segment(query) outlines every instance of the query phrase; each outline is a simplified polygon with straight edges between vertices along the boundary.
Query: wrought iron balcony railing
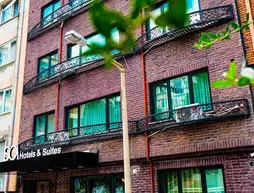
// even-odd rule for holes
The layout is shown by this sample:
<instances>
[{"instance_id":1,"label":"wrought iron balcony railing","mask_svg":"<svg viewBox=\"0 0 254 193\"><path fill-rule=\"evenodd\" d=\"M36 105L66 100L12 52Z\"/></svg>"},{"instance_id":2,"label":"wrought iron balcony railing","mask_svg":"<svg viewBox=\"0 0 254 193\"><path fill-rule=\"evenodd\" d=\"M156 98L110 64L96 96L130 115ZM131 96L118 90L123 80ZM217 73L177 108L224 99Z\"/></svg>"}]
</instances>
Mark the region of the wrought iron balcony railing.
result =
<instances>
[{"instance_id":1,"label":"wrought iron balcony railing","mask_svg":"<svg viewBox=\"0 0 254 193\"><path fill-rule=\"evenodd\" d=\"M136 48L132 51L128 53L122 54L117 54L115 59L120 59L124 54L125 56L134 54L138 52L142 49L149 49L152 47L166 42L188 33L206 28L207 27L223 22L227 21L234 18L233 10L232 5L228 5L219 7L207 9L189 14L189 24L185 28L176 30L174 29L164 29L157 27L148 31L136 40ZM56 65L38 74L30 80L24 85L24 94L32 90L36 89L54 82L53 78L60 76L60 78L67 76L72 73L74 73L77 68L88 65L94 63L103 63L101 56L96 56L84 57L80 56L75 58L70 59ZM59 9L63 10L61 12L63 14L64 10L68 12L68 9L63 7L72 7L72 11L81 9L82 7L87 5L92 0L74 0ZM42 21L38 24L39 28L44 25L42 23L46 21L53 21L49 19L44 21ZM59 16L61 15L58 9L55 14ZM35 33L32 29L31 36ZM83 4L82 2L87 2ZM50 17L53 18L53 16Z\"/></svg>"},{"instance_id":2,"label":"wrought iron balcony railing","mask_svg":"<svg viewBox=\"0 0 254 193\"><path fill-rule=\"evenodd\" d=\"M92 55L94 56L80 56L64 61L45 70L39 73L25 84L23 90L24 94L36 88L37 85L39 88L39 84L43 84L44 83L48 84L48 82L44 82L57 77L64 77L75 72L75 69L100 61L102 61L102 60L101 56L97 55Z\"/></svg>"},{"instance_id":3,"label":"wrought iron balcony railing","mask_svg":"<svg viewBox=\"0 0 254 193\"><path fill-rule=\"evenodd\" d=\"M130 121L128 125L130 134L134 134L141 133L147 131L161 130L182 125L187 125L201 123L203 122L220 120L228 118L248 116L250 115L248 100L246 99L237 99L239 100L234 100L210 103L206 104L199 105L195 105L195 104L169 111L146 117L138 120ZM53 145L67 145L71 143L75 140L83 142L89 142L100 139L112 138L113 137L118 137L122 135L122 125L120 121L116 123L101 124L88 126L66 130L59 131L36 137L30 139L21 143L19 146L21 151L26 151L37 148L42 147Z\"/></svg>"},{"instance_id":4,"label":"wrought iron balcony railing","mask_svg":"<svg viewBox=\"0 0 254 193\"><path fill-rule=\"evenodd\" d=\"M157 114L141 119L137 121L137 132L141 132L153 130L160 130L160 129L173 127L181 125L186 125L210 121L221 120L226 118L230 118L242 116L250 116L249 104L247 99L239 99L237 100L233 100L217 102L210 103L199 105L197 104L189 105L185 107Z\"/></svg>"},{"instance_id":5,"label":"wrought iron balcony railing","mask_svg":"<svg viewBox=\"0 0 254 193\"><path fill-rule=\"evenodd\" d=\"M89 8L88 7L88 5L94 0L73 0L68 3L62 6L58 9L53 12L41 20L28 34L28 40L30 40L37 36L38 35L51 28L63 21L84 11Z\"/></svg>"},{"instance_id":6,"label":"wrought iron balcony railing","mask_svg":"<svg viewBox=\"0 0 254 193\"><path fill-rule=\"evenodd\" d=\"M212 8L206 9L198 11L188 14L188 21L185 27L181 29L166 28L156 27L150 30L145 33L140 37L137 40L136 50L140 50L141 49L145 50L158 45L177 38L191 32L198 31L222 22L225 22L234 18L234 14L232 5L225 5L227 6L223 6Z\"/></svg>"}]
</instances>

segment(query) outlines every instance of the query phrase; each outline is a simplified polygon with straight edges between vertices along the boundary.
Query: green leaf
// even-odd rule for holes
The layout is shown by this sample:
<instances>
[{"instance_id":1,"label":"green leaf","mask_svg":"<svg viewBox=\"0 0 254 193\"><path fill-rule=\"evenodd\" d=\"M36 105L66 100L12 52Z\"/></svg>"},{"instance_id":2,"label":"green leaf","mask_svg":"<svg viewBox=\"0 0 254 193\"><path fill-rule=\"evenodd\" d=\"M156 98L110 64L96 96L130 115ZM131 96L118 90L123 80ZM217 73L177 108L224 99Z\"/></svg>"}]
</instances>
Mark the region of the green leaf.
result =
<instances>
[{"instance_id":1,"label":"green leaf","mask_svg":"<svg viewBox=\"0 0 254 193\"><path fill-rule=\"evenodd\" d=\"M228 35L230 34L226 35L221 39L224 40L230 40L230 35Z\"/></svg>"},{"instance_id":2,"label":"green leaf","mask_svg":"<svg viewBox=\"0 0 254 193\"><path fill-rule=\"evenodd\" d=\"M236 22L232 22L230 23L231 25L234 29L235 31L236 29L236 31L240 29L240 27Z\"/></svg>"},{"instance_id":3,"label":"green leaf","mask_svg":"<svg viewBox=\"0 0 254 193\"><path fill-rule=\"evenodd\" d=\"M229 70L227 76L228 79L235 80L236 76L237 71L236 73L237 70L236 67L237 69L237 65L235 61L235 60L231 62L230 63Z\"/></svg>"},{"instance_id":4,"label":"green leaf","mask_svg":"<svg viewBox=\"0 0 254 193\"><path fill-rule=\"evenodd\" d=\"M252 79L250 79L250 84L254 84L254 80Z\"/></svg>"},{"instance_id":5,"label":"green leaf","mask_svg":"<svg viewBox=\"0 0 254 193\"><path fill-rule=\"evenodd\" d=\"M234 84L232 81L226 80L217 80L219 81L215 81L211 83L211 86L215 88L223 88L231 86L235 85Z\"/></svg>"},{"instance_id":6,"label":"green leaf","mask_svg":"<svg viewBox=\"0 0 254 193\"><path fill-rule=\"evenodd\" d=\"M213 40L217 39L217 37L214 33L210 32L207 33L207 34L209 38L211 38Z\"/></svg>"},{"instance_id":7,"label":"green leaf","mask_svg":"<svg viewBox=\"0 0 254 193\"><path fill-rule=\"evenodd\" d=\"M238 85L241 86L245 86L249 84L250 84L250 79L247 77L240 77L238 81Z\"/></svg>"},{"instance_id":8,"label":"green leaf","mask_svg":"<svg viewBox=\"0 0 254 193\"><path fill-rule=\"evenodd\" d=\"M246 16L246 21L248 24L249 20L249 13L247 13Z\"/></svg>"},{"instance_id":9,"label":"green leaf","mask_svg":"<svg viewBox=\"0 0 254 193\"><path fill-rule=\"evenodd\" d=\"M241 28L241 30L249 30L250 28L249 29L249 24L245 24L247 25L243 25Z\"/></svg>"},{"instance_id":10,"label":"green leaf","mask_svg":"<svg viewBox=\"0 0 254 193\"><path fill-rule=\"evenodd\" d=\"M227 35L228 33L224 31L218 31L217 33L217 37L220 38L221 38Z\"/></svg>"},{"instance_id":11,"label":"green leaf","mask_svg":"<svg viewBox=\"0 0 254 193\"><path fill-rule=\"evenodd\" d=\"M171 22L168 17L168 15L164 13L165 14L162 14L155 19L156 26L157 25L163 27L169 26L171 23Z\"/></svg>"},{"instance_id":12,"label":"green leaf","mask_svg":"<svg viewBox=\"0 0 254 193\"><path fill-rule=\"evenodd\" d=\"M131 14L132 19L136 19L140 14L143 9L146 8L151 8L151 5L152 7L155 3L155 1L153 0L133 0L132 3L133 6Z\"/></svg>"},{"instance_id":13,"label":"green leaf","mask_svg":"<svg viewBox=\"0 0 254 193\"><path fill-rule=\"evenodd\" d=\"M131 23L128 18L121 13L107 8L101 3L103 2L95 2L90 9L90 14L91 20L97 32L100 33L107 38L108 38L112 35L111 34L112 29L116 28L121 32L125 32L134 26L131 25Z\"/></svg>"},{"instance_id":14,"label":"green leaf","mask_svg":"<svg viewBox=\"0 0 254 193\"><path fill-rule=\"evenodd\" d=\"M196 42L193 46L193 48L201 49L200 48L201 46L197 43Z\"/></svg>"},{"instance_id":15,"label":"green leaf","mask_svg":"<svg viewBox=\"0 0 254 193\"><path fill-rule=\"evenodd\" d=\"M110 70L113 68L113 60L114 60L112 55L108 55L105 59L104 61L104 65L105 69Z\"/></svg>"},{"instance_id":16,"label":"green leaf","mask_svg":"<svg viewBox=\"0 0 254 193\"><path fill-rule=\"evenodd\" d=\"M212 43L208 43L207 45L206 43L205 49L207 50L211 48L213 44Z\"/></svg>"},{"instance_id":17,"label":"green leaf","mask_svg":"<svg viewBox=\"0 0 254 193\"><path fill-rule=\"evenodd\" d=\"M155 23L158 25L163 27L166 26L178 28L183 28L185 25L188 17L187 14L187 5L186 0L168 0L168 10L163 14L157 18L156 17Z\"/></svg>"},{"instance_id":18,"label":"green leaf","mask_svg":"<svg viewBox=\"0 0 254 193\"><path fill-rule=\"evenodd\" d=\"M226 27L226 32L231 33L231 28L230 30L231 24L229 22Z\"/></svg>"}]
</instances>

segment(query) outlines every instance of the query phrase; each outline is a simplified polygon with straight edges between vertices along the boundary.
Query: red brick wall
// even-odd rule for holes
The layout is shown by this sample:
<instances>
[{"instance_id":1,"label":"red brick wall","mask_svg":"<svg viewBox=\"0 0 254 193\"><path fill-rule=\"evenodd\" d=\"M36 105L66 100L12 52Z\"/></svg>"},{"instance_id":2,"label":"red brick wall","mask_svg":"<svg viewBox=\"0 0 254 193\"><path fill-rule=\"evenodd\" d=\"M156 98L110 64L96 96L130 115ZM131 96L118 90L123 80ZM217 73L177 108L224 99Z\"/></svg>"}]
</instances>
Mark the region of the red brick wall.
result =
<instances>
[{"instance_id":1,"label":"red brick wall","mask_svg":"<svg viewBox=\"0 0 254 193\"><path fill-rule=\"evenodd\" d=\"M243 32L243 38L246 54L246 59L249 65L254 65L254 53L253 42L252 42L250 30L246 30L244 31ZM239 12L241 23L243 23L246 19L247 12L245 0L237 0L237 4ZM249 1L250 3L252 14L253 16L254 14L254 3L253 1ZM252 84L252 92L254 91L254 87ZM253 25L252 23L251 25Z\"/></svg>"},{"instance_id":2,"label":"red brick wall","mask_svg":"<svg viewBox=\"0 0 254 193\"><path fill-rule=\"evenodd\" d=\"M208 68L211 81L222 78L222 73L228 70L229 59L234 58L238 63L238 72L243 60L243 54L240 35L235 33L230 40L219 43L209 50L201 51L192 48L193 44L197 41L201 33L187 35L154 48L145 54L145 59L148 84L175 76L204 67ZM152 158L187 153L221 150L236 147L253 145L253 117L225 120L215 122L189 126L171 128L150 137L150 154ZM101 67L94 69L61 81L59 122L59 128L64 130L65 114L65 107L94 99L111 94L120 92L120 79L118 71L114 69L108 71ZM56 105L56 84L23 95L20 135L20 142L33 137L33 119L35 115L54 110ZM141 61L140 54L127 59L127 94L129 119L133 119L143 117L144 102ZM37 64L38 58L54 50L59 49L59 25L28 42L25 70L25 83L37 74ZM240 184L248 191L254 185L244 181L237 182L238 170L234 170L232 163L236 162L244 172L243 176L249 176L250 169L244 165L248 159L248 154L236 154L228 156L207 157L205 162L201 159L193 159L189 161L181 160L179 167L185 167L194 162L193 166L223 164L228 178L234 173L236 180L227 180L228 191L241 189L233 183ZM115 138L65 147L64 151L81 151L89 149L100 149L99 158L101 163L105 163L122 160L122 138ZM212 89L212 101L218 101L230 99L247 98L251 104L249 87L237 88L233 87L226 89ZM88 20L88 13L85 12L69 20L64 23L64 33L72 28L83 35L87 35L94 32ZM141 134L130 136L130 144L131 156L133 160L144 159L146 154L145 136ZM149 179L148 166L141 164L142 169L139 177L135 179L134 192L150 192L151 185ZM40 21L40 8L50 1L39 2L32 0L30 4L30 15L29 24L30 28ZM234 4L234 0L201 0L201 7L205 8L230 4ZM58 190L59 193L68 192L69 188L68 175L77 175L71 172L61 172L58 178L59 186L65 184L63 189ZM106 3L117 10L128 11L128 1L122 0L110 0ZM99 173L115 172L123 171L121 166L111 169L107 167L94 170ZM67 59L67 42L63 40L63 59ZM225 24L205 30L209 31L216 31L225 28ZM175 162L171 162L166 167L171 168ZM148 96L148 107L150 110L150 101Z\"/></svg>"},{"instance_id":3,"label":"red brick wall","mask_svg":"<svg viewBox=\"0 0 254 193\"><path fill-rule=\"evenodd\" d=\"M249 166L249 162L254 160L253 158L249 158L250 151L239 152L237 151L235 152L219 154L212 154L211 156L205 155L201 156L199 155L195 155L187 156L183 158L169 158L165 161L161 160L154 161L154 166L153 166L155 186L155 193L158 193L159 185L158 176L158 172L168 169L185 168L201 167L210 166L219 166L223 168L224 172L225 180L225 184L227 192L241 192L252 193L254 187L253 178L254 168ZM69 193L70 191L71 183L70 178L73 177L95 175L99 175L117 173L123 173L123 168L122 164L114 164L114 166L106 165L102 165L102 167L98 168L85 169L81 170L63 171L57 173L57 193ZM138 174L131 174L132 184L132 193L151 193L151 188L149 166L146 162L132 162L132 168L138 168ZM24 180L52 180L52 190L54 190L54 181L55 173L50 172L48 173L43 173L32 175L28 175L23 177ZM20 191L22 193L22 186Z\"/></svg>"},{"instance_id":4,"label":"red brick wall","mask_svg":"<svg viewBox=\"0 0 254 193\"><path fill-rule=\"evenodd\" d=\"M249 65L253 65L254 63L254 50L252 44L251 35L250 30L245 30L247 31L243 31L244 45L245 45L247 61L248 61ZM245 0L237 0L237 4L240 16L240 19L242 23L246 20L246 16L247 12L246 7ZM252 16L254 13L254 2L250 0L251 9L252 11Z\"/></svg>"}]
</instances>

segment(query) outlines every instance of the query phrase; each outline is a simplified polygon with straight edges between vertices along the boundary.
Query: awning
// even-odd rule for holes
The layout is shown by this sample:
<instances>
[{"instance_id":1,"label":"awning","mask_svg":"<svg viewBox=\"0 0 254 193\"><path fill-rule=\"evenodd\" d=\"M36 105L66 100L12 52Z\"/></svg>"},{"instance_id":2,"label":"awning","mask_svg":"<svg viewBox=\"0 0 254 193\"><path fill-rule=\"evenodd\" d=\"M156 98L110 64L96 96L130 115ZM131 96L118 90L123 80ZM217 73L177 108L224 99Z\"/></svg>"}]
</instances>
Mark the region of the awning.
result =
<instances>
[{"instance_id":1,"label":"awning","mask_svg":"<svg viewBox=\"0 0 254 193\"><path fill-rule=\"evenodd\" d=\"M26 172L40 172L47 171L62 170L75 169L82 168L95 167L99 165L98 158L98 153L84 152L71 152L69 153L64 153L56 155L52 155L27 159L22 159L0 163L0 172L9 172L13 171Z\"/></svg>"}]
</instances>

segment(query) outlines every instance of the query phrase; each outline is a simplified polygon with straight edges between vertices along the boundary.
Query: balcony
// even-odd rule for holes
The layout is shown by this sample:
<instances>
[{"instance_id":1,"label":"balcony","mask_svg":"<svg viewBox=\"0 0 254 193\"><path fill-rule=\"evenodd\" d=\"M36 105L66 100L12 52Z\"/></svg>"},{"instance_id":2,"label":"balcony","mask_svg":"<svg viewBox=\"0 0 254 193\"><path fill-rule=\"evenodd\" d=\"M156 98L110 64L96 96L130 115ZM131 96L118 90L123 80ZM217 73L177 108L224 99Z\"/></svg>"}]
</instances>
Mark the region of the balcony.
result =
<instances>
[{"instance_id":1,"label":"balcony","mask_svg":"<svg viewBox=\"0 0 254 193\"><path fill-rule=\"evenodd\" d=\"M46 17L41 20L28 34L28 40L30 40L49 29L50 29L57 25L63 21L67 20L67 19L76 15L88 9L88 5L94 0L73 0L68 3L64 5Z\"/></svg>"},{"instance_id":2,"label":"balcony","mask_svg":"<svg viewBox=\"0 0 254 193\"><path fill-rule=\"evenodd\" d=\"M210 103L201 105L196 105L196 104L181 108L146 117L138 120L129 121L129 134L135 134L142 133L148 131L152 131L168 129L179 126L192 125L200 123L209 122L214 122L219 120L230 119L228 118L246 117L250 115L249 104L247 99L237 99L239 100L234 100ZM26 151L38 148L54 145L60 146L94 141L104 139L118 137L122 136L122 126L121 121L117 123L101 124L88 126L66 130L59 131L36 137L30 139L21 143L19 146L21 151L25 152Z\"/></svg>"},{"instance_id":3,"label":"balcony","mask_svg":"<svg viewBox=\"0 0 254 193\"><path fill-rule=\"evenodd\" d=\"M51 67L46 70L39 73L24 85L23 94L24 92L24 94L49 84L56 81L58 79L66 78L68 76L76 72L75 71L75 70L81 67L86 66L90 66L88 65L101 61L102 63L102 57L98 55L88 56L79 56L65 61Z\"/></svg>"},{"instance_id":4,"label":"balcony","mask_svg":"<svg viewBox=\"0 0 254 193\"><path fill-rule=\"evenodd\" d=\"M123 55L126 56L138 53L141 50L146 50L158 45L174 39L189 33L204 29L212 26L218 24L227 22L234 18L233 8L232 5L227 5L203 10L189 14L189 24L185 28L176 30L172 29L165 30L159 27L150 30L137 39L136 44L136 48L132 51ZM99 56L90 56L86 58L80 56L75 58L70 59L56 65L38 74L30 80L24 85L24 94L34 90L50 84L54 82L58 79L62 79L72 74L77 72L76 70L81 67L86 66L88 70L94 67L89 65L96 63L95 66L102 65L104 60ZM51 26L53 25L52 21L59 19L61 15L65 15L64 9L67 13L69 10L74 11L78 11L83 10L90 1L88 0L75 0L56 10L56 13L48 16L48 17L56 19L47 19L51 23L46 26ZM38 29L44 26L46 28L48 28L42 24L46 21L41 21L38 25ZM117 60L122 57L122 54L118 54L115 56ZM32 29L30 36L35 36L32 34L37 34ZM71 5L76 1L75 10ZM73 9L68 9L67 7L71 7ZM81 2L87 2L83 4ZM35 26L34 30L37 29Z\"/></svg>"},{"instance_id":5,"label":"balcony","mask_svg":"<svg viewBox=\"0 0 254 193\"><path fill-rule=\"evenodd\" d=\"M219 24L227 22L233 19L234 18L234 14L232 5L225 5L227 6L223 6L212 8L202 10L188 14L188 23L185 27L181 29L177 29L167 28L164 29L160 27L156 27L150 30L145 33L140 37L137 39L136 50L134 51L145 50L150 49L150 48L164 43L168 41L173 40L184 35L197 31L203 30L209 27L211 27L217 24Z\"/></svg>"}]
</instances>

